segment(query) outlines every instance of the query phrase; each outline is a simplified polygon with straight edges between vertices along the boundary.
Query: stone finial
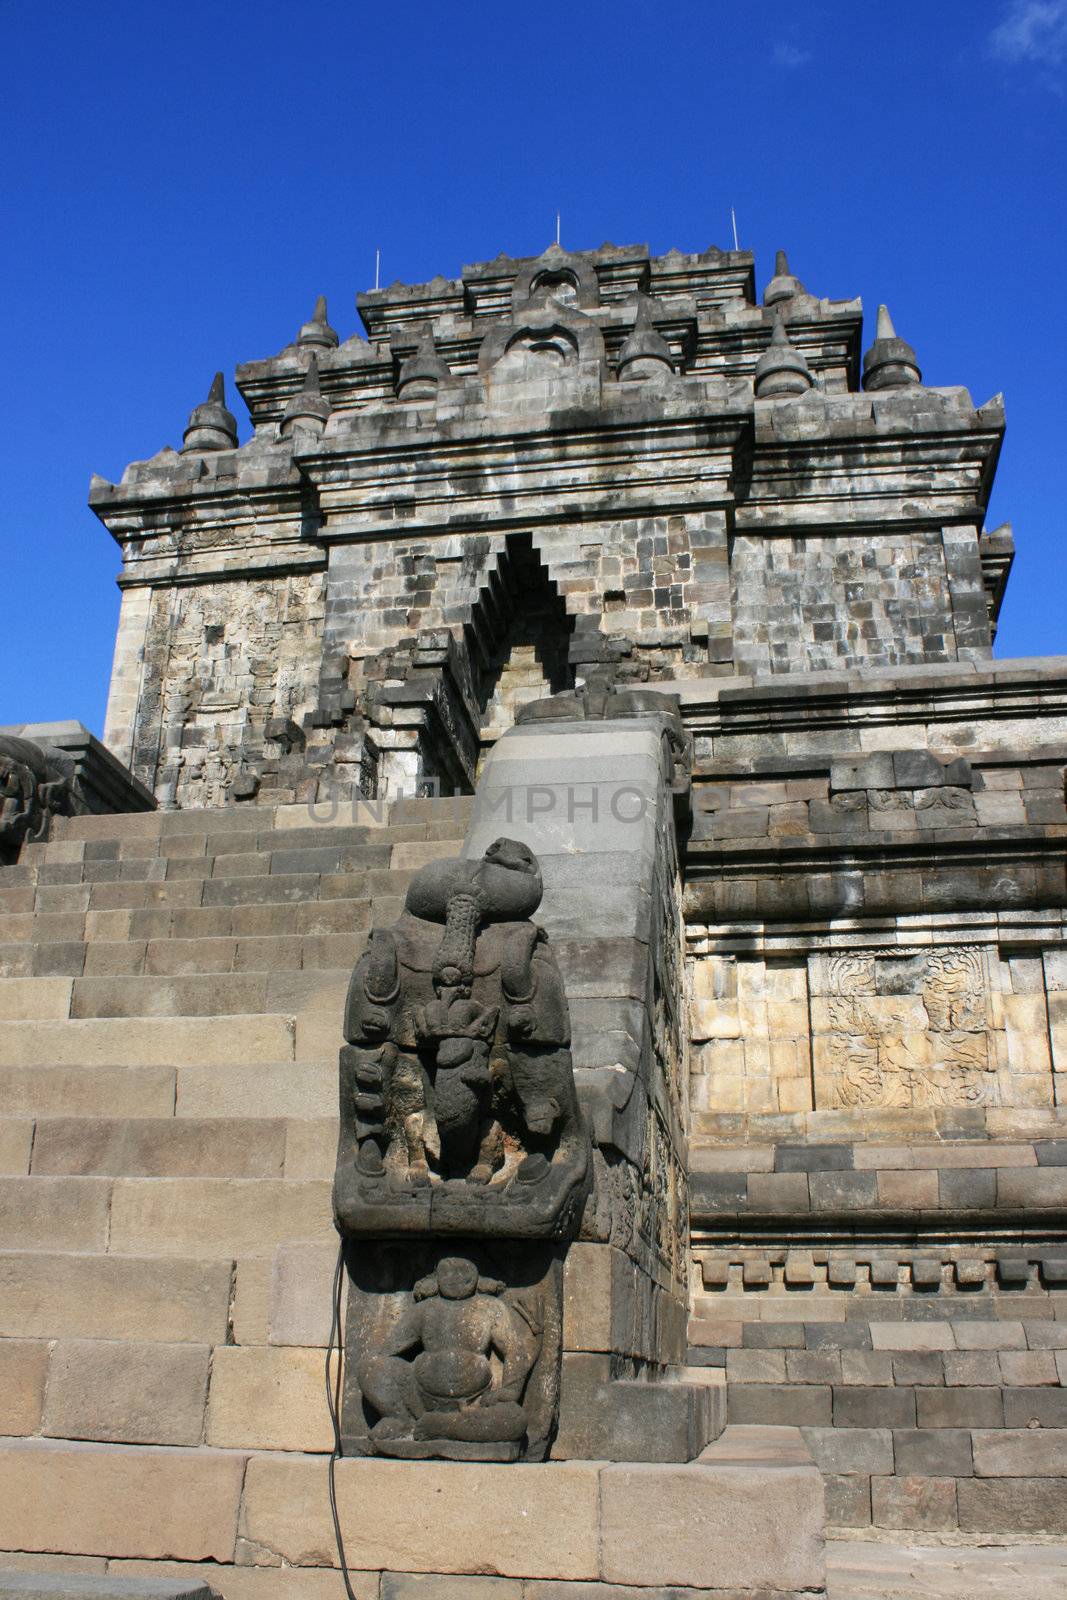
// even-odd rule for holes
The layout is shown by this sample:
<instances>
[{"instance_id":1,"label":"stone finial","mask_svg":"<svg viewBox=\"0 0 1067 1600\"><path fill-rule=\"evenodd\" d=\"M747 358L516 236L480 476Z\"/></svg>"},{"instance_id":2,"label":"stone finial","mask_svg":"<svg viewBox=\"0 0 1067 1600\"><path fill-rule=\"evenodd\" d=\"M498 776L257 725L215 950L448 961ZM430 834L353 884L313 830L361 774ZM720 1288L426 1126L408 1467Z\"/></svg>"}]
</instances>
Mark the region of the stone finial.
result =
<instances>
[{"instance_id":1,"label":"stone finial","mask_svg":"<svg viewBox=\"0 0 1067 1600\"><path fill-rule=\"evenodd\" d=\"M776 254L775 273L765 288L763 296L763 304L768 307L799 295L806 295L807 291L802 282L790 272L786 252L780 249Z\"/></svg>"},{"instance_id":2,"label":"stone finial","mask_svg":"<svg viewBox=\"0 0 1067 1600\"><path fill-rule=\"evenodd\" d=\"M297 346L316 346L326 348L336 348L339 343L339 335L328 323L326 297L319 295L312 318L301 327L296 340Z\"/></svg>"},{"instance_id":3,"label":"stone finial","mask_svg":"<svg viewBox=\"0 0 1067 1600\"><path fill-rule=\"evenodd\" d=\"M312 353L302 387L289 401L284 412L280 431L283 438L289 436L297 424L308 430L321 435L331 410L329 402L322 396L317 356Z\"/></svg>"},{"instance_id":4,"label":"stone finial","mask_svg":"<svg viewBox=\"0 0 1067 1600\"><path fill-rule=\"evenodd\" d=\"M192 410L183 438L183 451L187 453L199 453L237 448L238 442L236 417L226 408L224 376L221 371L215 374L206 401Z\"/></svg>"},{"instance_id":5,"label":"stone finial","mask_svg":"<svg viewBox=\"0 0 1067 1600\"><path fill-rule=\"evenodd\" d=\"M874 343L863 356L863 385L866 390L873 391L902 388L922 384L922 375L917 363L914 349L905 341L897 336L887 306L879 305Z\"/></svg>"},{"instance_id":6,"label":"stone finial","mask_svg":"<svg viewBox=\"0 0 1067 1600\"><path fill-rule=\"evenodd\" d=\"M416 349L401 365L397 380L397 398L404 401L433 398L442 382L448 381L451 376L450 368L438 354L431 324L425 324Z\"/></svg>"},{"instance_id":7,"label":"stone finial","mask_svg":"<svg viewBox=\"0 0 1067 1600\"><path fill-rule=\"evenodd\" d=\"M669 345L655 327L651 315L651 300L639 292L634 327L622 346L619 356L617 373L621 381L639 380L674 372L674 364Z\"/></svg>"},{"instance_id":8,"label":"stone finial","mask_svg":"<svg viewBox=\"0 0 1067 1600\"><path fill-rule=\"evenodd\" d=\"M758 359L754 376L755 397L762 399L789 397L804 394L814 386L814 378L805 360L789 341L785 325L780 316L776 315L770 343Z\"/></svg>"}]
</instances>

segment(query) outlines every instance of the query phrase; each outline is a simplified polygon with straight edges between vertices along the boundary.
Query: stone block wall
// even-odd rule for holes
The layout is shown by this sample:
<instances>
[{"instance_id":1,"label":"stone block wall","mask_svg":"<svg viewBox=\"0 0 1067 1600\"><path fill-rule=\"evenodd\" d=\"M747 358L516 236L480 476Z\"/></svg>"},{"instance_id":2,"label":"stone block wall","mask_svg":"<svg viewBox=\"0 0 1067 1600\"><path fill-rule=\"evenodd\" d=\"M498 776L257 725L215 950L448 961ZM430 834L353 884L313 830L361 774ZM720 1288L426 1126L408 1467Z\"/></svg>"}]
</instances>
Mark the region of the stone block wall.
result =
<instances>
[{"instance_id":1,"label":"stone block wall","mask_svg":"<svg viewBox=\"0 0 1067 1600\"><path fill-rule=\"evenodd\" d=\"M762 537L738 533L733 542L731 563L734 652L739 671L787 673L791 671L880 668L926 662L953 661L975 645L987 653L988 627L980 582L975 586L980 604L977 627L962 624L949 580L950 550L940 529L895 532L869 527L846 537L810 532L792 536Z\"/></svg>"},{"instance_id":2,"label":"stone block wall","mask_svg":"<svg viewBox=\"0 0 1067 1600\"><path fill-rule=\"evenodd\" d=\"M646 247L604 248L466 267L462 278L380 290L359 299L367 336L341 340L323 321L308 324L279 355L238 369L255 435L238 448L234 417L216 400L211 427L191 426L186 447L130 466L117 486L94 479L90 502L123 548L123 600L107 741L169 805L212 805L226 798L281 803L329 788L387 794L423 778L471 789L477 764L463 746L490 746L511 713L492 681L531 641L516 637L507 570L515 541L531 552L539 592L551 588L556 682L713 680L731 674L986 659L1011 551L1009 537L979 539L1004 421L999 401L975 408L965 391L921 386L859 393L859 303L816 299L788 274L761 307L754 302L751 257L734 251L650 258ZM788 326L799 381L790 394L767 392L762 382L773 329ZM416 674L393 683L395 662L445 632L451 644ZM389 708L366 685L382 680L401 697Z\"/></svg>"},{"instance_id":3,"label":"stone block wall","mask_svg":"<svg viewBox=\"0 0 1067 1600\"><path fill-rule=\"evenodd\" d=\"M1058 947L1010 955L1011 926L974 925L957 915L938 927L896 926L884 940L873 936L842 951L694 956L692 1102L696 1112L784 1112L893 1107L1041 1107L1061 1103L1063 949ZM698 926L691 933L695 950L712 942Z\"/></svg>"},{"instance_id":4,"label":"stone block wall","mask_svg":"<svg viewBox=\"0 0 1067 1600\"><path fill-rule=\"evenodd\" d=\"M888 1143L893 1130L853 1116L801 1118L773 1144L704 1144L693 1160L694 1291L689 1360L725 1371L729 1420L799 1425L827 1479L829 1521L841 1527L1008 1533L1067 1532L1067 1236L1067 1116L1030 1113L1025 1134L1010 1113L990 1113L981 1129L973 1114L932 1114L922 1137L898 1114L899 1144ZM749 1137L760 1138L758 1119L747 1123Z\"/></svg>"},{"instance_id":5,"label":"stone block wall","mask_svg":"<svg viewBox=\"0 0 1067 1600\"><path fill-rule=\"evenodd\" d=\"M690 990L692 1291L689 1360L724 1374L729 1419L801 1425L825 1476L832 1524L945 1533L1064 1533L1064 1340L1067 1327L1067 1134L1062 1007L1067 820L1061 691L1062 661L820 674L780 688L765 678L689 698L698 753L685 894Z\"/></svg>"}]
</instances>

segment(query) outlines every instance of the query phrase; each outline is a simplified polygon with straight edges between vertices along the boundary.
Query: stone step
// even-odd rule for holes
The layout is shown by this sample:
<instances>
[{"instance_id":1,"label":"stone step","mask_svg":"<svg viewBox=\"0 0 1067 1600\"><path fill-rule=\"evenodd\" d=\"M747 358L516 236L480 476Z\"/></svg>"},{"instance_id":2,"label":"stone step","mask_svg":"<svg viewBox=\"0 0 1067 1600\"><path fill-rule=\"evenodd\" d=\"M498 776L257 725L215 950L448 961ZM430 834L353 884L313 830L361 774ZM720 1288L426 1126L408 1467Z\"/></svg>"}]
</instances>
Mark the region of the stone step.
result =
<instances>
[{"instance_id":1,"label":"stone step","mask_svg":"<svg viewBox=\"0 0 1067 1600\"><path fill-rule=\"evenodd\" d=\"M337 1053L331 1059L300 1061L234 1060L222 1066L193 1059L186 1065L50 1065L46 1063L0 1067L0 1116L20 1119L37 1116L171 1118L229 1118L249 1115L298 1119L326 1119L337 1113Z\"/></svg>"},{"instance_id":2,"label":"stone step","mask_svg":"<svg viewBox=\"0 0 1067 1600\"><path fill-rule=\"evenodd\" d=\"M272 1013L293 1013L314 1002L331 1010L339 1027L350 971L348 967L335 971L328 969L209 973L190 975L155 975L92 976L74 979L70 1013L73 1018L200 1017L239 1013L261 1016ZM65 980L51 979L7 980L27 984L58 984ZM5 986L0 982L0 1006ZM46 997L45 1003L54 1004L56 999Z\"/></svg>"},{"instance_id":3,"label":"stone step","mask_svg":"<svg viewBox=\"0 0 1067 1600\"><path fill-rule=\"evenodd\" d=\"M69 1553L232 1562L246 1456L239 1453L186 1449L158 1449L45 1440L22 1440L0 1446L0 1546L18 1550L62 1550Z\"/></svg>"},{"instance_id":4,"label":"stone step","mask_svg":"<svg viewBox=\"0 0 1067 1600\"><path fill-rule=\"evenodd\" d=\"M17 944L47 945L124 942L149 939L269 936L280 934L354 933L370 926L372 918L382 924L391 920L400 910L407 881L385 875L373 894L367 893L351 898L300 901L294 904L187 907L158 906L58 913L14 913L4 916L0 925L5 953ZM43 952L42 961L52 960L52 953Z\"/></svg>"},{"instance_id":5,"label":"stone step","mask_svg":"<svg viewBox=\"0 0 1067 1600\"><path fill-rule=\"evenodd\" d=\"M617 1595L619 1583L650 1589L704 1587L711 1574L724 1595L823 1593L822 1497L818 1473L790 1430L729 1430L698 1461L678 1466L555 1460L526 1471L494 1463L346 1459L336 1465L337 1506L359 1595L378 1596L380 1572L389 1575L384 1597L471 1595L486 1574L496 1574L493 1593L520 1594L522 1581L584 1588ZM323 1455L296 1451L160 1448L24 1439L0 1443L0 1546L26 1551L54 1549L120 1559L218 1563L211 1572L224 1595L323 1600L341 1585L335 1569L331 1590L307 1582L336 1561ZM275 1579L279 1568L296 1568L299 1581L290 1589L229 1588L230 1577L259 1561ZM451 1575L407 1580L403 1573Z\"/></svg>"},{"instance_id":6,"label":"stone step","mask_svg":"<svg viewBox=\"0 0 1067 1600\"><path fill-rule=\"evenodd\" d=\"M39 1114L35 1116L0 1116L0 1175L145 1176L206 1176L281 1178L327 1182L332 1180L338 1134L337 1115L308 1118L282 1116L83 1116Z\"/></svg>"},{"instance_id":7,"label":"stone step","mask_svg":"<svg viewBox=\"0 0 1067 1600\"><path fill-rule=\"evenodd\" d=\"M280 906L341 899L366 902L386 898L399 907L413 874L407 869L383 867L359 873L263 875L200 879L179 879L157 883L129 882L51 886L0 891L0 913L4 914L6 940L34 936L34 929L19 920L29 915L62 916L73 920L53 926L67 937L77 938L75 918L116 911L170 911L257 906ZM436 854L448 856L455 852L448 848ZM9 931L6 919L11 917L15 931Z\"/></svg>"},{"instance_id":8,"label":"stone step","mask_svg":"<svg viewBox=\"0 0 1067 1600\"><path fill-rule=\"evenodd\" d=\"M168 1577L150 1578L105 1574L0 1570L0 1600L220 1600L218 1592L205 1578L175 1575ZM7 1558L0 1554L0 1563Z\"/></svg>"},{"instance_id":9,"label":"stone step","mask_svg":"<svg viewBox=\"0 0 1067 1600\"><path fill-rule=\"evenodd\" d=\"M227 1340L233 1285L233 1262L195 1252L185 1257L163 1257L154 1251L141 1256L79 1252L68 1249L39 1251L28 1248L0 1252L0 1339L51 1339L120 1340L224 1344Z\"/></svg>"},{"instance_id":10,"label":"stone step","mask_svg":"<svg viewBox=\"0 0 1067 1600\"><path fill-rule=\"evenodd\" d=\"M330 1182L254 1178L62 1176L0 1177L0 1251L76 1251L80 1253L168 1257L270 1257L280 1242L333 1238Z\"/></svg>"},{"instance_id":11,"label":"stone step","mask_svg":"<svg viewBox=\"0 0 1067 1600\"><path fill-rule=\"evenodd\" d=\"M370 833L401 827L446 825L462 836L473 805L473 796L401 799L392 804L375 802L337 805L289 805L226 808L97 815L54 819L48 849L62 843L119 840L125 843L136 840L172 839L184 835L205 835L214 839L225 834L262 835L269 833L361 829Z\"/></svg>"},{"instance_id":12,"label":"stone step","mask_svg":"<svg viewBox=\"0 0 1067 1600\"><path fill-rule=\"evenodd\" d=\"M71 941L0 943L0 978L40 976L79 977L150 974L179 976L203 973L254 972L351 968L366 946L365 930L327 934L252 936L246 938L207 936L201 938Z\"/></svg>"},{"instance_id":13,"label":"stone step","mask_svg":"<svg viewBox=\"0 0 1067 1600\"><path fill-rule=\"evenodd\" d=\"M921 1535L912 1543L899 1534L890 1541L830 1539L826 1546L828 1600L1000 1600L1016 1596L1032 1600L1060 1600L1067 1591L1067 1544L1029 1544L1018 1542L998 1544L975 1537L973 1544L954 1543L948 1546L920 1542Z\"/></svg>"},{"instance_id":14,"label":"stone step","mask_svg":"<svg viewBox=\"0 0 1067 1600\"><path fill-rule=\"evenodd\" d=\"M173 1068L192 1063L206 1069L293 1061L296 1057L296 1023L292 1016L231 1014L224 1017L182 1017L79 1019L8 1022L0 1031L0 1068L75 1067L85 1070L113 1067L159 1066Z\"/></svg>"},{"instance_id":15,"label":"stone step","mask_svg":"<svg viewBox=\"0 0 1067 1600\"><path fill-rule=\"evenodd\" d=\"M56 1118L38 1118L33 1138L31 1172L35 1176L222 1177L252 1179L281 1179L285 1174L287 1127L285 1119L250 1118L214 1119L174 1118ZM0 1123L0 1149L4 1123Z\"/></svg>"},{"instance_id":16,"label":"stone step","mask_svg":"<svg viewBox=\"0 0 1067 1600\"><path fill-rule=\"evenodd\" d=\"M69 1016L73 983L73 979L61 977L0 977L0 1022L24 1022L36 1019L60 1019Z\"/></svg>"},{"instance_id":17,"label":"stone step","mask_svg":"<svg viewBox=\"0 0 1067 1600\"><path fill-rule=\"evenodd\" d=\"M175 844L197 843L200 847L194 855L186 847L181 854L120 856L62 861L21 861L17 865L0 866L0 894L12 895L18 891L70 888L111 884L158 884L184 880L202 881L215 878L355 873L394 868L412 870L426 860L457 852L463 837L462 831L435 829L431 839L425 827L393 830L357 843L337 843L323 836L297 844L279 836L228 836L224 843L242 848L204 848L213 842L182 837ZM101 842L96 848L120 850L117 841Z\"/></svg>"}]
</instances>

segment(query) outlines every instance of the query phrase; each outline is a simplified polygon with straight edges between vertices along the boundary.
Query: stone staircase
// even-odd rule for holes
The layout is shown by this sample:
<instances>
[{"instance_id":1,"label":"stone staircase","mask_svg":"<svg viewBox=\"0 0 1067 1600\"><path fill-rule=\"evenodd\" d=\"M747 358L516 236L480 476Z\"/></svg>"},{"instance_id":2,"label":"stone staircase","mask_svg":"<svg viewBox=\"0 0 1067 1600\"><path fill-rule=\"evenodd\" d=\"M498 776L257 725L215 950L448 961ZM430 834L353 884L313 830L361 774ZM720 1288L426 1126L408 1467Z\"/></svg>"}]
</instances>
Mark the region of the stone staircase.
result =
<instances>
[{"instance_id":1,"label":"stone staircase","mask_svg":"<svg viewBox=\"0 0 1067 1600\"><path fill-rule=\"evenodd\" d=\"M225 1595L316 1595L337 1590L330 1550L315 1551L292 1587L273 1556L248 1546L238 1521L252 1514L243 1484L250 1451L316 1454L315 1481L331 1439L322 1383L335 1240L329 1203L336 1133L336 1058L347 977L371 924L394 921L412 872L429 859L457 853L471 802L420 800L317 822L302 805L63 819L49 843L27 847L18 865L0 870L0 1569L22 1562L95 1571L160 1560L239 1562Z\"/></svg>"}]
</instances>

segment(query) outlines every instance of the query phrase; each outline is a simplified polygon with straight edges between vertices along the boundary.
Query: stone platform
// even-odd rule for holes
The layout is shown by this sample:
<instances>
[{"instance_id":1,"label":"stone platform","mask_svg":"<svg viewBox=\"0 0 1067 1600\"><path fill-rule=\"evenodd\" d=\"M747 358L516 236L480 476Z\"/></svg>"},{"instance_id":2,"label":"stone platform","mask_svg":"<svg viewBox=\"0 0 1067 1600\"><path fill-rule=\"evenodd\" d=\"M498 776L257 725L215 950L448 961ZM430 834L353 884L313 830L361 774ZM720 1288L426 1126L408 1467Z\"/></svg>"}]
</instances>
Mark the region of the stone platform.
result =
<instances>
[{"instance_id":1,"label":"stone platform","mask_svg":"<svg viewBox=\"0 0 1067 1600\"><path fill-rule=\"evenodd\" d=\"M680 1587L726 1600L785 1600L824 1593L822 1478L794 1428L729 1428L696 1461L685 1465L582 1462L512 1465L346 1460L337 1464L337 1499L349 1563L360 1600L446 1593L431 1577L512 1580L493 1589L500 1600L525 1580L531 1600L587 1594L616 1598L618 1584L649 1595ZM104 1559L112 1572L207 1575L226 1599L337 1594L337 1557L328 1504L326 1460L292 1453L144 1449L25 1439L0 1446L0 1546Z\"/></svg>"},{"instance_id":2,"label":"stone platform","mask_svg":"<svg viewBox=\"0 0 1067 1600\"><path fill-rule=\"evenodd\" d=\"M832 1541L827 1545L828 1600L1004 1600L1018 1596L1030 1600L1058 1600L1067 1590L1067 1545L1061 1543L1011 1544L1000 1546L967 1544L933 1545L885 1543L878 1541Z\"/></svg>"}]
</instances>

